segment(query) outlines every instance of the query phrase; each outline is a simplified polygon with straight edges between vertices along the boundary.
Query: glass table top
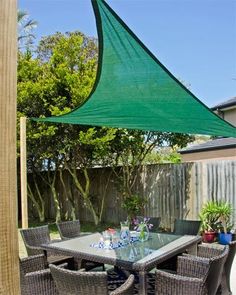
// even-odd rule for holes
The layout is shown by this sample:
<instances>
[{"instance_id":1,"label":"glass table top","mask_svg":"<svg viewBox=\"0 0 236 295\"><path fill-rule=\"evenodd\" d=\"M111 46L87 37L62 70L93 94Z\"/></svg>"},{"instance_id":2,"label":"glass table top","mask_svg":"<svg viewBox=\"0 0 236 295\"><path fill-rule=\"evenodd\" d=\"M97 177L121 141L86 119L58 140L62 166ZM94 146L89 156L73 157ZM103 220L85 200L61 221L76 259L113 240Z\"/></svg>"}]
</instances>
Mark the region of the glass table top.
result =
<instances>
[{"instance_id":1,"label":"glass table top","mask_svg":"<svg viewBox=\"0 0 236 295\"><path fill-rule=\"evenodd\" d=\"M182 236L173 235L169 234L164 234L150 233L149 239L148 240L143 242L139 241L136 241L132 243L128 244L121 248L115 249L114 250L116 253L116 257L119 259L125 260L129 261L134 262L138 261L143 258L157 250L161 249L164 246L176 240Z\"/></svg>"},{"instance_id":2,"label":"glass table top","mask_svg":"<svg viewBox=\"0 0 236 295\"><path fill-rule=\"evenodd\" d=\"M63 241L51 244L51 247L58 249L71 251L80 253L84 253L90 255L94 255L132 262L136 262L141 260L145 258L155 252L156 253L159 249L161 254L163 248L163 252L166 245L174 249L176 245L172 243L178 240L176 246L181 245L183 236L176 235L163 233L150 233L149 239L143 242L137 241L125 245L119 248L113 249L107 249L95 248L90 245L93 243L97 243L102 238L102 234L98 233L90 235Z\"/></svg>"}]
</instances>

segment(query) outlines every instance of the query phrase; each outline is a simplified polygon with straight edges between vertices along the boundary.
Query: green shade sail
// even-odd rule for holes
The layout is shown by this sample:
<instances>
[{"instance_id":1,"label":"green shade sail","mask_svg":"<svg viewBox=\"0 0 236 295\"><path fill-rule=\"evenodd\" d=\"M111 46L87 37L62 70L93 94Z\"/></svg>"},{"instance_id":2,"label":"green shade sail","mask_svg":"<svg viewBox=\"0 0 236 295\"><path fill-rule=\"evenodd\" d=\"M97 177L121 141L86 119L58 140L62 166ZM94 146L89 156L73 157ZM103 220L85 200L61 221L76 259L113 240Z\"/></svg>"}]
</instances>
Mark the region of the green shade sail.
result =
<instances>
[{"instance_id":1,"label":"green shade sail","mask_svg":"<svg viewBox=\"0 0 236 295\"><path fill-rule=\"evenodd\" d=\"M99 55L98 70L95 85L90 95L84 104L71 112L64 115L37 119L37 121L112 127L168 132L196 134L204 134L221 136L236 137L236 128L220 118L199 100L168 71L143 44L107 4L102 0L92 0L94 10L96 18L99 42Z\"/></svg>"}]
</instances>

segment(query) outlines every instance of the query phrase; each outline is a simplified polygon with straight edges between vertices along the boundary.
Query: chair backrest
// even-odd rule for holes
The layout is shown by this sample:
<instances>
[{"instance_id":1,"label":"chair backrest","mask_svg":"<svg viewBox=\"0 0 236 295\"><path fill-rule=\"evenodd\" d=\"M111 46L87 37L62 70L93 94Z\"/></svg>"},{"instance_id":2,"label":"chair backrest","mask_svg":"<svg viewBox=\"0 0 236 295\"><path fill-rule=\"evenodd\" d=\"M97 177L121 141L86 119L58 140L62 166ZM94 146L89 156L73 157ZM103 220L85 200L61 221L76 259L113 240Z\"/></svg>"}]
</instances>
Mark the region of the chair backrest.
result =
<instances>
[{"instance_id":1,"label":"chair backrest","mask_svg":"<svg viewBox=\"0 0 236 295\"><path fill-rule=\"evenodd\" d=\"M199 256L205 258L210 258L221 255L224 249L225 248L218 244L212 244L209 243L205 244L200 244L198 245L197 256Z\"/></svg>"},{"instance_id":2,"label":"chair backrest","mask_svg":"<svg viewBox=\"0 0 236 295\"><path fill-rule=\"evenodd\" d=\"M206 281L208 291L208 295L215 295L217 291L217 290L221 283L224 266L226 260L229 252L229 248L228 246L224 246L226 247L222 250L222 254L214 257L210 258L210 267L208 275Z\"/></svg>"},{"instance_id":3,"label":"chair backrest","mask_svg":"<svg viewBox=\"0 0 236 295\"><path fill-rule=\"evenodd\" d=\"M76 221L69 221L61 222L57 223L57 227L60 235L61 237L61 239L72 238L78 237L80 234L80 221L78 220L74 220Z\"/></svg>"},{"instance_id":4,"label":"chair backrest","mask_svg":"<svg viewBox=\"0 0 236 295\"><path fill-rule=\"evenodd\" d=\"M50 241L50 237L48 225L46 225L44 226L37 227L26 229L22 229L20 230L28 255L40 254L39 253L37 249L34 254L33 250L28 246L41 246L41 244L49 243Z\"/></svg>"},{"instance_id":5,"label":"chair backrest","mask_svg":"<svg viewBox=\"0 0 236 295\"><path fill-rule=\"evenodd\" d=\"M174 223L174 229L173 233L177 235L196 235L198 234L200 229L201 221L195 220L190 220L176 219Z\"/></svg>"},{"instance_id":6,"label":"chair backrest","mask_svg":"<svg viewBox=\"0 0 236 295\"><path fill-rule=\"evenodd\" d=\"M52 276L57 288L59 295L89 295L93 294L100 295L104 295L108 294L107 281L107 272L85 272L66 270L68 269L62 269L54 265L50 264L50 268Z\"/></svg>"},{"instance_id":7,"label":"chair backrest","mask_svg":"<svg viewBox=\"0 0 236 295\"><path fill-rule=\"evenodd\" d=\"M147 223L152 224L153 224L153 227L149 230L152 232L157 232L159 228L161 220L161 217L147 217L150 218L149 222ZM139 222L143 221L143 218L145 217L141 216L137 216L136 218Z\"/></svg>"}]
</instances>

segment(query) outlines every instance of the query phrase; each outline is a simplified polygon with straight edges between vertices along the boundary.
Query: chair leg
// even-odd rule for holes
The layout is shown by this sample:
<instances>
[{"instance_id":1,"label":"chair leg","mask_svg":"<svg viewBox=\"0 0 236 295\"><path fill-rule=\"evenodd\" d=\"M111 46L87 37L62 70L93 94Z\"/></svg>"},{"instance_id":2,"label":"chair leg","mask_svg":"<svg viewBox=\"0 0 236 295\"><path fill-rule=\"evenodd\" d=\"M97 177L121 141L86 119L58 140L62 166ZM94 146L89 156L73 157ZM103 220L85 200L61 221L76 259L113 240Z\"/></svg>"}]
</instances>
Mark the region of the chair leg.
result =
<instances>
[{"instance_id":1,"label":"chair leg","mask_svg":"<svg viewBox=\"0 0 236 295\"><path fill-rule=\"evenodd\" d=\"M224 295L228 295L232 294L230 287L230 278L226 276L225 271L223 271L222 277L221 284L217 292L217 295L220 294Z\"/></svg>"}]
</instances>

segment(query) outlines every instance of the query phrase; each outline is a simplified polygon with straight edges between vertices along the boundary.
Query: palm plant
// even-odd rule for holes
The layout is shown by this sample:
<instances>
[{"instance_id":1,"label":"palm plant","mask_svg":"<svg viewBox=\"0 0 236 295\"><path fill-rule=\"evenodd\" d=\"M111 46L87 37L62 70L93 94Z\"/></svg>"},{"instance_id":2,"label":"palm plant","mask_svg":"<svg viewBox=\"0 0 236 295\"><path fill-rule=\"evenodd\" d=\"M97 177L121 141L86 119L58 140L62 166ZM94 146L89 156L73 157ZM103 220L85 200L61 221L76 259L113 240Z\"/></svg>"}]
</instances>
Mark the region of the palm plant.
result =
<instances>
[{"instance_id":1,"label":"palm plant","mask_svg":"<svg viewBox=\"0 0 236 295\"><path fill-rule=\"evenodd\" d=\"M204 204L199 215L201 222L201 230L204 231L214 231L217 229L217 225L219 217L218 210L218 203L214 201L209 201L205 204Z\"/></svg>"},{"instance_id":2,"label":"palm plant","mask_svg":"<svg viewBox=\"0 0 236 295\"><path fill-rule=\"evenodd\" d=\"M218 205L218 212L219 220L221 224L221 228L225 234L228 233L233 226L234 225L230 224L230 220L233 210L233 208L231 204L224 202L219 202Z\"/></svg>"},{"instance_id":3,"label":"palm plant","mask_svg":"<svg viewBox=\"0 0 236 295\"><path fill-rule=\"evenodd\" d=\"M35 36L32 32L37 26L37 22L31 19L29 19L29 16L27 12L22 10L18 10L17 14L18 30L18 46L22 48L22 47L26 47L27 48L31 46L33 41L34 38L35 40Z\"/></svg>"}]
</instances>

